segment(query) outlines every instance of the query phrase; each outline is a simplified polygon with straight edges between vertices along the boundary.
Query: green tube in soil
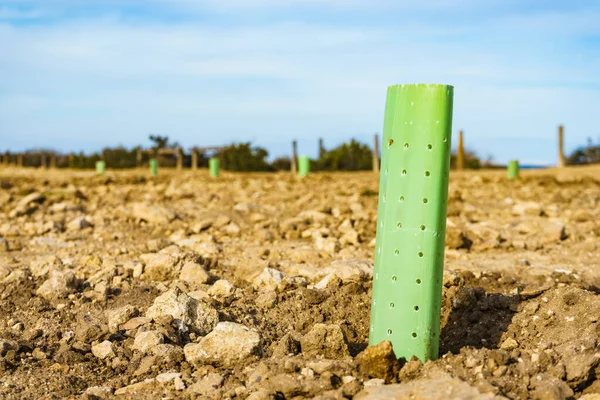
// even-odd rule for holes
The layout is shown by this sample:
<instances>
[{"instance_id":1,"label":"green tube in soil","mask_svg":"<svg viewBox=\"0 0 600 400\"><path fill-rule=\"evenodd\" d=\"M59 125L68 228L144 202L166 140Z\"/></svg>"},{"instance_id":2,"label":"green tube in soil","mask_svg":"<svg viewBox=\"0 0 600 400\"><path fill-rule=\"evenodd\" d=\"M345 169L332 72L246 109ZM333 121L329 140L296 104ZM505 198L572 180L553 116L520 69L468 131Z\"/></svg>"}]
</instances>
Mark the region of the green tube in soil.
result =
<instances>
[{"instance_id":1,"label":"green tube in soil","mask_svg":"<svg viewBox=\"0 0 600 400\"><path fill-rule=\"evenodd\" d=\"M519 165L518 160L512 160L508 162L507 170L507 174L509 179L515 179L519 177Z\"/></svg>"},{"instance_id":2,"label":"green tube in soil","mask_svg":"<svg viewBox=\"0 0 600 400\"><path fill-rule=\"evenodd\" d=\"M310 161L309 157L304 155L300 155L298 158L298 175L302 177L308 175L310 171Z\"/></svg>"},{"instance_id":3,"label":"green tube in soil","mask_svg":"<svg viewBox=\"0 0 600 400\"><path fill-rule=\"evenodd\" d=\"M209 159L209 164L210 176L213 177L218 177L220 170L220 161L217 157L213 157Z\"/></svg>"},{"instance_id":4,"label":"green tube in soil","mask_svg":"<svg viewBox=\"0 0 600 400\"><path fill-rule=\"evenodd\" d=\"M96 167L96 173L99 175L103 175L105 172L106 165L105 161L97 161L95 165Z\"/></svg>"},{"instance_id":5,"label":"green tube in soil","mask_svg":"<svg viewBox=\"0 0 600 400\"><path fill-rule=\"evenodd\" d=\"M156 177L158 173L158 162L156 158L152 158L154 159L150 159L149 163L150 167L150 174L152 177Z\"/></svg>"},{"instance_id":6,"label":"green tube in soil","mask_svg":"<svg viewBox=\"0 0 600 400\"><path fill-rule=\"evenodd\" d=\"M453 86L428 84L394 85L388 88L384 122L384 131L380 178L373 289L369 341L373 345L385 340L391 340L396 357L410 359L415 356L424 362L438 358L443 268L451 145L453 94Z\"/></svg>"}]
</instances>

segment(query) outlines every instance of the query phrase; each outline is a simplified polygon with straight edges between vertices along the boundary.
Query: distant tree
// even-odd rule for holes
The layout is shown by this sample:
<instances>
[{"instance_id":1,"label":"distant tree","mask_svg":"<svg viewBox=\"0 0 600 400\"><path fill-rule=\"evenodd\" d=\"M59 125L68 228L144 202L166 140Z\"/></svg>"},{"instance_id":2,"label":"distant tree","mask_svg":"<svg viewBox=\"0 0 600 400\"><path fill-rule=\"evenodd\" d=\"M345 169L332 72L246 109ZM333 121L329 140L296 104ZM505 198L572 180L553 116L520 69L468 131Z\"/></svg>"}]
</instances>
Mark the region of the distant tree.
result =
<instances>
[{"instance_id":1,"label":"distant tree","mask_svg":"<svg viewBox=\"0 0 600 400\"><path fill-rule=\"evenodd\" d=\"M276 170L291 170L291 162L290 158L285 157L281 157L274 160L271 164L272 168Z\"/></svg>"},{"instance_id":2,"label":"distant tree","mask_svg":"<svg viewBox=\"0 0 600 400\"><path fill-rule=\"evenodd\" d=\"M482 166L482 162L475 152L469 150L465 150L465 169L480 169ZM457 154L452 152L451 157L451 168L456 168L457 158ZM483 163L486 164L488 163Z\"/></svg>"},{"instance_id":3,"label":"distant tree","mask_svg":"<svg viewBox=\"0 0 600 400\"><path fill-rule=\"evenodd\" d=\"M594 144L591 138L588 138L586 146L581 146L576 149L569 156L566 161L568 165L582 165L587 164L600 163L600 144Z\"/></svg>"},{"instance_id":4,"label":"distant tree","mask_svg":"<svg viewBox=\"0 0 600 400\"><path fill-rule=\"evenodd\" d=\"M149 140L154 144L152 147L154 150L166 148L171 148L171 149L180 147L179 143L177 142L170 142L170 140L168 136L155 135L150 134L152 135L149 135Z\"/></svg>"},{"instance_id":5,"label":"distant tree","mask_svg":"<svg viewBox=\"0 0 600 400\"><path fill-rule=\"evenodd\" d=\"M258 147L252 147L250 142L247 143L233 144L219 151L216 155L221 160L221 165L224 170L245 172L254 171L272 171L273 169L266 160L268 153L264 148Z\"/></svg>"},{"instance_id":6,"label":"distant tree","mask_svg":"<svg viewBox=\"0 0 600 400\"><path fill-rule=\"evenodd\" d=\"M167 148L169 143L169 136L151 135L153 134L149 135L149 140L154 143L153 144L152 149L156 150L159 149L163 148Z\"/></svg>"},{"instance_id":7,"label":"distant tree","mask_svg":"<svg viewBox=\"0 0 600 400\"><path fill-rule=\"evenodd\" d=\"M137 151L138 147L128 150L123 147L119 147L115 148L107 148L103 149L102 154L108 168L116 168L120 169L125 168L132 168L136 167L137 163Z\"/></svg>"},{"instance_id":8,"label":"distant tree","mask_svg":"<svg viewBox=\"0 0 600 400\"><path fill-rule=\"evenodd\" d=\"M370 148L366 145L359 142L354 139L347 143L344 143L334 149L321 151L321 156L313 164L315 170L323 170L336 171L341 170L345 171L368 170L372 169L372 153Z\"/></svg>"}]
</instances>

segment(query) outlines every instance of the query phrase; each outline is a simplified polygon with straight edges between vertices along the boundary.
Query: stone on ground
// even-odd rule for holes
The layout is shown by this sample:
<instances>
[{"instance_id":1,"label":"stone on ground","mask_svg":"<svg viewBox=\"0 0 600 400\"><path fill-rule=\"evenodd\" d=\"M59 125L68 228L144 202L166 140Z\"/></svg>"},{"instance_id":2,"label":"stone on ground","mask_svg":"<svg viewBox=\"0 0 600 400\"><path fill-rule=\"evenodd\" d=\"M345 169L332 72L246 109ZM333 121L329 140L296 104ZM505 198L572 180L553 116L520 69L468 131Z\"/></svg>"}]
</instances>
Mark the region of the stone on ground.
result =
<instances>
[{"instance_id":1,"label":"stone on ground","mask_svg":"<svg viewBox=\"0 0 600 400\"><path fill-rule=\"evenodd\" d=\"M387 382L390 382L396 379L399 371L399 363L395 355L390 341L384 341L376 345L368 347L355 358L355 361L358 366L359 372L366 377L383 379Z\"/></svg>"},{"instance_id":2,"label":"stone on ground","mask_svg":"<svg viewBox=\"0 0 600 400\"><path fill-rule=\"evenodd\" d=\"M190 284L207 284L210 280L210 276L206 270L205 267L197 263L189 262L184 264L181 270L180 274L179 279L186 282Z\"/></svg>"},{"instance_id":3,"label":"stone on ground","mask_svg":"<svg viewBox=\"0 0 600 400\"><path fill-rule=\"evenodd\" d=\"M115 355L114 350L113 344L110 341L106 340L96 345L92 346L91 351L92 349L92 354L96 357L100 359L104 359L108 357L111 357Z\"/></svg>"},{"instance_id":4,"label":"stone on ground","mask_svg":"<svg viewBox=\"0 0 600 400\"><path fill-rule=\"evenodd\" d=\"M76 291L77 284L77 280L74 274L69 271L64 272L58 271L52 271L49 278L40 286L36 292L37 294L47 300L52 300L61 299Z\"/></svg>"},{"instance_id":5,"label":"stone on ground","mask_svg":"<svg viewBox=\"0 0 600 400\"><path fill-rule=\"evenodd\" d=\"M261 274L255 278L252 284L253 287L258 290L269 291L274 291L277 287L284 277L283 273L275 269L271 268L265 268Z\"/></svg>"},{"instance_id":6,"label":"stone on ground","mask_svg":"<svg viewBox=\"0 0 600 400\"><path fill-rule=\"evenodd\" d=\"M137 317L139 313L138 309L130 305L125 305L125 306L115 309L107 311L106 313L109 330L113 332L119 331L120 325L124 324L132 318Z\"/></svg>"},{"instance_id":7,"label":"stone on ground","mask_svg":"<svg viewBox=\"0 0 600 400\"><path fill-rule=\"evenodd\" d=\"M138 334L135 338L132 348L133 349L145 354L149 352L154 348L160 344L164 343L164 336L160 332L156 331L146 331Z\"/></svg>"},{"instance_id":8,"label":"stone on ground","mask_svg":"<svg viewBox=\"0 0 600 400\"><path fill-rule=\"evenodd\" d=\"M153 305L146 311L146 317L155 319L163 315L171 315L175 320L183 323L202 336L207 335L217 325L219 318L217 310L203 301L195 299L182 292L178 287L174 287L155 299Z\"/></svg>"},{"instance_id":9,"label":"stone on ground","mask_svg":"<svg viewBox=\"0 0 600 400\"><path fill-rule=\"evenodd\" d=\"M331 359L341 359L349 356L349 352L345 336L339 325L329 324L315 324L311 330L300 339L300 343L302 352L305 356L322 356Z\"/></svg>"},{"instance_id":10,"label":"stone on ground","mask_svg":"<svg viewBox=\"0 0 600 400\"><path fill-rule=\"evenodd\" d=\"M253 355L259 355L260 335L243 325L231 322L220 322L211 333L201 339L199 343L192 343L185 346L184 349L186 360L190 363L206 363L219 365L230 366Z\"/></svg>"},{"instance_id":11,"label":"stone on ground","mask_svg":"<svg viewBox=\"0 0 600 400\"><path fill-rule=\"evenodd\" d=\"M131 214L134 218L155 224L165 224L169 223L174 220L177 216L175 212L163 206L153 204L146 202L139 202L131 204Z\"/></svg>"},{"instance_id":12,"label":"stone on ground","mask_svg":"<svg viewBox=\"0 0 600 400\"><path fill-rule=\"evenodd\" d=\"M153 281L164 281L174 279L178 276L179 272L177 267L178 259L168 254L162 253L148 253L140 255L140 259L144 265L144 272L142 276L143 279Z\"/></svg>"}]
</instances>

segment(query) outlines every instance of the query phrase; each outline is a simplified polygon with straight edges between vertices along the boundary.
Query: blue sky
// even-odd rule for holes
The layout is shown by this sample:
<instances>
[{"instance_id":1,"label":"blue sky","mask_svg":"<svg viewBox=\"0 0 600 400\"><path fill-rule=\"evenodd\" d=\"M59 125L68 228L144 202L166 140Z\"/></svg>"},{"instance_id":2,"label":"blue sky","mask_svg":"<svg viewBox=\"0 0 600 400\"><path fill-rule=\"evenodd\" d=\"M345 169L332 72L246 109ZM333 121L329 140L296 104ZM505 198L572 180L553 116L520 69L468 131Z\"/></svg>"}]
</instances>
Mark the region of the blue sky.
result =
<instances>
[{"instance_id":1,"label":"blue sky","mask_svg":"<svg viewBox=\"0 0 600 400\"><path fill-rule=\"evenodd\" d=\"M353 137L370 144L373 132L381 132L386 89L390 84L419 82L455 85L454 130L464 129L466 145L484 157L492 154L499 163L515 157L523 162L551 164L556 160L556 133L558 124L565 124L567 151L585 142L587 137L600 139L600 7L599 1L467 0L97 0L0 0L0 40L3 52L0 65L0 150L18 151L34 147L48 147L63 151L95 151L105 146L146 144L149 133L167 134L185 146L217 145L246 140L267 148L273 156L288 154L291 140L298 139L300 152L316 156L318 137L323 137L328 148Z\"/></svg>"}]
</instances>

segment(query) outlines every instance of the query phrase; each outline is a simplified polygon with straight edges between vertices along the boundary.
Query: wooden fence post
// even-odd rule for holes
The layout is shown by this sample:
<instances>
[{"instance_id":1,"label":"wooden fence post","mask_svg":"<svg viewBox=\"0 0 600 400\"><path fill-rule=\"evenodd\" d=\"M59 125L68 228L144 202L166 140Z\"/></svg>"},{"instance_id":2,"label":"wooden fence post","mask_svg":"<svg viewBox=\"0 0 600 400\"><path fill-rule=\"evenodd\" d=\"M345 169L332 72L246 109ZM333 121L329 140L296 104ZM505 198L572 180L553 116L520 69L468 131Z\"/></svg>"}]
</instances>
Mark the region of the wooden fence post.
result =
<instances>
[{"instance_id":1,"label":"wooden fence post","mask_svg":"<svg viewBox=\"0 0 600 400\"><path fill-rule=\"evenodd\" d=\"M292 142L292 150L291 167L291 171L295 176L298 170L297 165L297 141L295 140L293 141Z\"/></svg>"},{"instance_id":2,"label":"wooden fence post","mask_svg":"<svg viewBox=\"0 0 600 400\"><path fill-rule=\"evenodd\" d=\"M191 152L191 169L193 170L197 170L198 158L198 153L196 149L192 149Z\"/></svg>"},{"instance_id":3,"label":"wooden fence post","mask_svg":"<svg viewBox=\"0 0 600 400\"><path fill-rule=\"evenodd\" d=\"M380 165L379 156L379 144L378 135L374 134L373 148L372 151L372 164L373 172L378 173L379 171L379 163Z\"/></svg>"},{"instance_id":4,"label":"wooden fence post","mask_svg":"<svg viewBox=\"0 0 600 400\"><path fill-rule=\"evenodd\" d=\"M566 163L564 151L564 129L563 125L559 125L558 130L558 167L563 168L566 164Z\"/></svg>"},{"instance_id":5,"label":"wooden fence post","mask_svg":"<svg viewBox=\"0 0 600 400\"><path fill-rule=\"evenodd\" d=\"M176 151L176 158L177 156L176 163L177 163L176 166L177 170L181 170L183 166L183 152L181 148L177 148Z\"/></svg>"},{"instance_id":6,"label":"wooden fence post","mask_svg":"<svg viewBox=\"0 0 600 400\"><path fill-rule=\"evenodd\" d=\"M465 167L465 163L464 142L463 133L462 129L459 133L458 145L457 154L457 161L456 165L458 170L463 170Z\"/></svg>"}]
</instances>

